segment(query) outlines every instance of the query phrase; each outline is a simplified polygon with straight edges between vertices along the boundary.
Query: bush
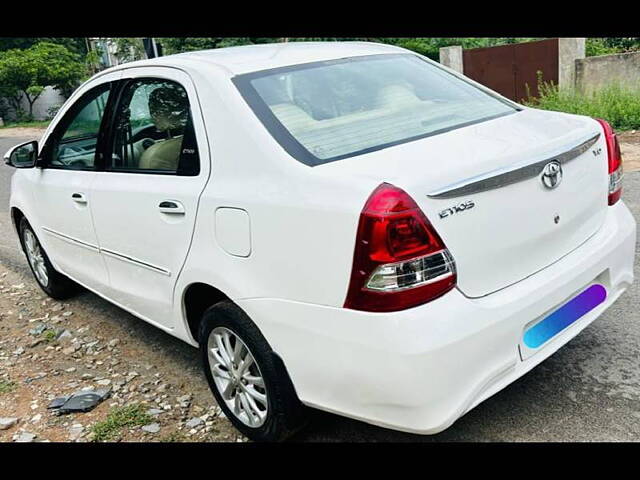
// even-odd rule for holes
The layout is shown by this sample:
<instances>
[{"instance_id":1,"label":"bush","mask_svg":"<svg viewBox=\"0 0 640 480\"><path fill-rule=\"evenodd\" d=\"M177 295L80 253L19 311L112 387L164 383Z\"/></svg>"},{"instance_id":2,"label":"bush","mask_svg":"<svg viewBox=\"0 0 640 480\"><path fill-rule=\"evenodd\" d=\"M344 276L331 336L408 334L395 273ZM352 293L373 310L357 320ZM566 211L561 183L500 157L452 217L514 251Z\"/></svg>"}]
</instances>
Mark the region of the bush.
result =
<instances>
[{"instance_id":1,"label":"bush","mask_svg":"<svg viewBox=\"0 0 640 480\"><path fill-rule=\"evenodd\" d=\"M46 119L48 120L52 120L55 116L61 107L63 105L53 105L47 109L47 115Z\"/></svg>"},{"instance_id":2,"label":"bush","mask_svg":"<svg viewBox=\"0 0 640 480\"><path fill-rule=\"evenodd\" d=\"M605 39L599 38L587 38L585 48L587 57L593 56L597 56L608 55L622 52L622 49L607 45Z\"/></svg>"},{"instance_id":3,"label":"bush","mask_svg":"<svg viewBox=\"0 0 640 480\"><path fill-rule=\"evenodd\" d=\"M540 97L536 99L529 99L525 104L535 108L558 111L606 119L616 130L627 130L640 128L640 88L633 88L616 85L609 86L588 94L584 94L572 89L560 90L553 84L545 82L539 84Z\"/></svg>"}]
</instances>

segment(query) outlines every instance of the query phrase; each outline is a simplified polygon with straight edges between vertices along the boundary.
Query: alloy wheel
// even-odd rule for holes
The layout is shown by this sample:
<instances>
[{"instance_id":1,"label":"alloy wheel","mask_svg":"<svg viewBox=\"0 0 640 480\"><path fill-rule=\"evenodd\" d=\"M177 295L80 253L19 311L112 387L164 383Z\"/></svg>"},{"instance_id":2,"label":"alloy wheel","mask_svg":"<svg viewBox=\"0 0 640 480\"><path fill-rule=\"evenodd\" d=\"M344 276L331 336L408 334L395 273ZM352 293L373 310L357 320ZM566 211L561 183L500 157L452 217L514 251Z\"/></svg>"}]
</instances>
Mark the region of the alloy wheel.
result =
<instances>
[{"instance_id":1,"label":"alloy wheel","mask_svg":"<svg viewBox=\"0 0 640 480\"><path fill-rule=\"evenodd\" d=\"M36 277L40 284L46 287L49 281L47 269L41 248L35 236L31 230L26 228L23 236L27 258L31 266Z\"/></svg>"},{"instance_id":2,"label":"alloy wheel","mask_svg":"<svg viewBox=\"0 0 640 480\"><path fill-rule=\"evenodd\" d=\"M251 428L257 428L263 425L266 419L268 411L268 399L264 379L256 362L251 352L244 342L230 329L223 327L216 327L210 333L207 345L210 369L216 386L226 405L240 421Z\"/></svg>"}]
</instances>

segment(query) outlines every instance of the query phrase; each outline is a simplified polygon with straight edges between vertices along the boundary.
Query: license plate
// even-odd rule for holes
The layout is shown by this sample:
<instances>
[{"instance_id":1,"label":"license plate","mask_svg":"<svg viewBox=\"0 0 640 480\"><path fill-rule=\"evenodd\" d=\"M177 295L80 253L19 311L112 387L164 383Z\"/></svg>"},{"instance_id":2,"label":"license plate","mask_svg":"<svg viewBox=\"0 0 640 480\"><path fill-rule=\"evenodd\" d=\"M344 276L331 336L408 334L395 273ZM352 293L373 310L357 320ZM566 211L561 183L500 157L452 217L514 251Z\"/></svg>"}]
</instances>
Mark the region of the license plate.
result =
<instances>
[{"instance_id":1,"label":"license plate","mask_svg":"<svg viewBox=\"0 0 640 480\"><path fill-rule=\"evenodd\" d=\"M607 296L607 292L604 286L599 284L593 284L559 308L548 315L540 321L525 330L522 343L529 350L535 350L541 347L552 338L579 319L605 301Z\"/></svg>"}]
</instances>

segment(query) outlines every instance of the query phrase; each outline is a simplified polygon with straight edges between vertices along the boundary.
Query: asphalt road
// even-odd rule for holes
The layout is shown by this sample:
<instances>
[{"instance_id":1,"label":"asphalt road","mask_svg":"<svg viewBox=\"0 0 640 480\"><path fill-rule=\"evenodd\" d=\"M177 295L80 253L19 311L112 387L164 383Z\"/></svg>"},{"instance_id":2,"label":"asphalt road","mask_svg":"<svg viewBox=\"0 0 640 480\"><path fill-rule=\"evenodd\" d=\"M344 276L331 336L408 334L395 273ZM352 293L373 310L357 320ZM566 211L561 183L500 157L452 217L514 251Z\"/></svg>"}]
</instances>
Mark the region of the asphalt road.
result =
<instances>
[{"instance_id":1,"label":"asphalt road","mask_svg":"<svg viewBox=\"0 0 640 480\"><path fill-rule=\"evenodd\" d=\"M293 440L300 441L640 441L640 288L637 280L632 287L601 317L555 354L530 372L468 413L446 431L434 436L418 436L387 430L337 416L318 412L306 429ZM184 364L186 368L198 368L197 354L194 349L90 293L83 293L80 298L94 314L130 324L132 333L141 336L166 351L167 361ZM11 227L8 209L10 178L14 170L1 164L0 169L0 261L27 276L31 275ZM626 174L623 198L636 218L640 222L640 172ZM0 154L12 145L30 139L4 138L0 129ZM636 255L636 277L640 257Z\"/></svg>"},{"instance_id":2,"label":"asphalt road","mask_svg":"<svg viewBox=\"0 0 640 480\"><path fill-rule=\"evenodd\" d=\"M9 203L10 185L11 176L15 170L5 165L3 159L0 164L0 258L5 264L28 271L28 266L22 257L17 238L12 231L12 226L8 207ZM0 158L4 157L4 153L13 145L31 140L30 138L3 138L1 129L0 132Z\"/></svg>"}]
</instances>

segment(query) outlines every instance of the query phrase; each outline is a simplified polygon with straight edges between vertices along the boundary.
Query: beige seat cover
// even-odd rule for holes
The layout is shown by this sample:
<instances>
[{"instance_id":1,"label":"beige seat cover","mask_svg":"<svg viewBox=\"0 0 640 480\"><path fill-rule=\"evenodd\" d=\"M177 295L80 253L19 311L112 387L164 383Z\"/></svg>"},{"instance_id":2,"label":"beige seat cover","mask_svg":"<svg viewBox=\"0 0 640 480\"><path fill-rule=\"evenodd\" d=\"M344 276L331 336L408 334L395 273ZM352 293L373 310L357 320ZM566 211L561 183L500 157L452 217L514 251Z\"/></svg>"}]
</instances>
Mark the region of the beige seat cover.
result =
<instances>
[{"instance_id":1,"label":"beige seat cover","mask_svg":"<svg viewBox=\"0 0 640 480\"><path fill-rule=\"evenodd\" d=\"M179 130L184 131L189 109L186 94L183 89L178 89L174 86L167 86L155 89L150 93L148 105L151 116L157 130L167 133L168 138L157 142L144 151L138 163L138 168L142 169L176 171L179 163L183 135L170 136L170 130Z\"/></svg>"},{"instance_id":2,"label":"beige seat cover","mask_svg":"<svg viewBox=\"0 0 640 480\"><path fill-rule=\"evenodd\" d=\"M182 142L182 136L177 136L166 140L157 142L146 150L143 153L139 163L139 168L143 169L162 170L169 170L173 171L177 170Z\"/></svg>"},{"instance_id":3,"label":"beige seat cover","mask_svg":"<svg viewBox=\"0 0 640 480\"><path fill-rule=\"evenodd\" d=\"M387 109L391 108L398 109L413 106L420 103L420 99L408 88L402 85L390 85L381 89L377 97L376 108L382 108Z\"/></svg>"}]
</instances>

